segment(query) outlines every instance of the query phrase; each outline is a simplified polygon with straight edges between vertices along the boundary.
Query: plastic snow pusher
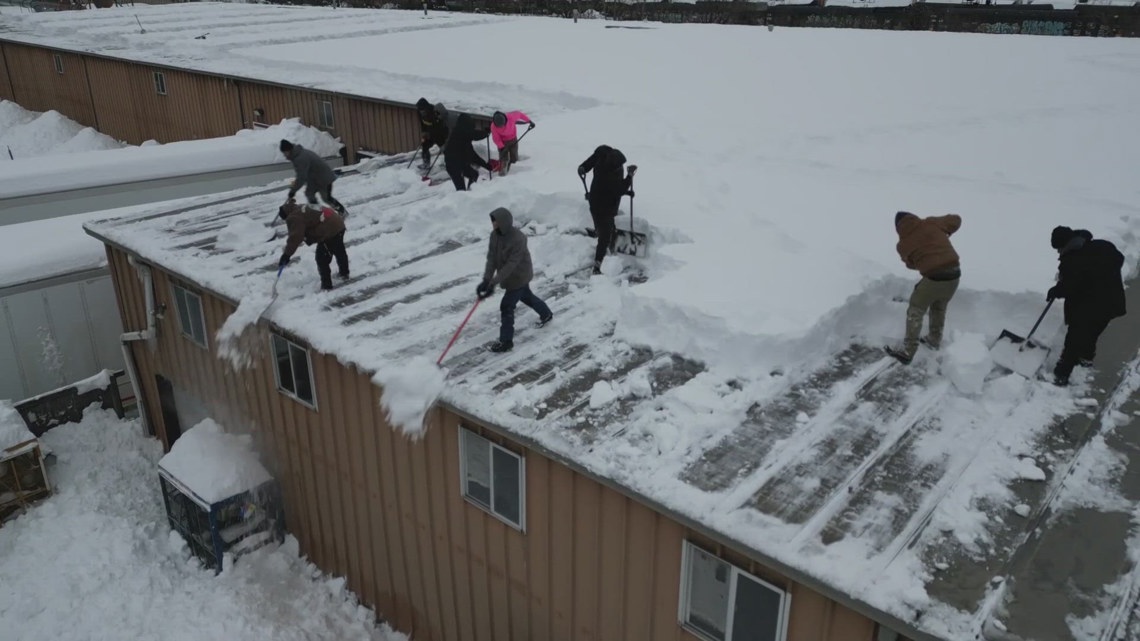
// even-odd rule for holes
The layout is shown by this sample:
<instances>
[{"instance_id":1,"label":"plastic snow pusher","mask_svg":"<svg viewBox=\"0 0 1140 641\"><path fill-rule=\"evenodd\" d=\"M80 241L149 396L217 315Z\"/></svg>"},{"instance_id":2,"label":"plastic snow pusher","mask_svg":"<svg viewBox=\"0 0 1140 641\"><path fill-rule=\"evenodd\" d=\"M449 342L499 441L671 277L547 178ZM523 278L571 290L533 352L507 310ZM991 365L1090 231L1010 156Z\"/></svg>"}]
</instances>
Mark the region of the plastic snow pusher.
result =
<instances>
[{"instance_id":1,"label":"plastic snow pusher","mask_svg":"<svg viewBox=\"0 0 1140 641\"><path fill-rule=\"evenodd\" d=\"M1008 330L1004 329L989 350L994 363L1011 371L1027 378L1033 378L1044 363L1050 352L1050 348L1030 340L1054 302L1050 300L1026 337L1022 337Z\"/></svg>"}]
</instances>

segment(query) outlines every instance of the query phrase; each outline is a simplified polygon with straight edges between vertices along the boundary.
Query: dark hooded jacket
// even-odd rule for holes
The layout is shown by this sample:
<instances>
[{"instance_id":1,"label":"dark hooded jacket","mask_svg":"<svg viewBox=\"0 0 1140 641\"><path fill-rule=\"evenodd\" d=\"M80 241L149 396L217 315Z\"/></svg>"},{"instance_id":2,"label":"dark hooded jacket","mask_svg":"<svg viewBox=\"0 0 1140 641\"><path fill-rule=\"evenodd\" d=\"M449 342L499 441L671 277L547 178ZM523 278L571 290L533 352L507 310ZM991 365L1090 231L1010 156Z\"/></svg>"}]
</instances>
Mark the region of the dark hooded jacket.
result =
<instances>
[{"instance_id":1,"label":"dark hooded jacket","mask_svg":"<svg viewBox=\"0 0 1140 641\"><path fill-rule=\"evenodd\" d=\"M592 212L616 215L621 198L630 191L631 180L624 172L624 165L626 158L622 152L607 145L601 145L595 149L594 153L579 166L579 175L594 171L589 192L589 200Z\"/></svg>"},{"instance_id":2,"label":"dark hooded jacket","mask_svg":"<svg viewBox=\"0 0 1140 641\"><path fill-rule=\"evenodd\" d=\"M336 179L336 174L328 164L314 152L298 144L293 144L292 149L292 156L290 160L294 168L295 174L295 185L298 189L303 183L312 188L321 189L333 184Z\"/></svg>"},{"instance_id":3,"label":"dark hooded jacket","mask_svg":"<svg viewBox=\"0 0 1140 641\"><path fill-rule=\"evenodd\" d=\"M1063 227L1054 232L1053 243L1059 252L1059 280L1053 291L1056 297L1065 299L1064 314L1066 324L1105 321L1125 315L1126 311L1122 274L1124 257L1110 241L1099 239L1094 240L1090 232L1082 229L1072 230Z\"/></svg>"},{"instance_id":4,"label":"dark hooded jacket","mask_svg":"<svg viewBox=\"0 0 1140 641\"><path fill-rule=\"evenodd\" d=\"M483 280L491 285L499 285L505 290L513 290L527 285L533 277L533 269L531 257L527 245L527 237L522 231L513 226L513 216L509 210L500 207L490 213L490 217L498 223L498 228L493 230L490 236L485 270Z\"/></svg>"},{"instance_id":5,"label":"dark hooded jacket","mask_svg":"<svg viewBox=\"0 0 1140 641\"><path fill-rule=\"evenodd\" d=\"M282 206L279 210L279 217L284 218L288 231L288 235L283 257L288 258L292 256L303 242L308 245L323 242L342 232L346 229L343 219L339 214L330 208L319 208L310 205L304 206L291 203Z\"/></svg>"},{"instance_id":6,"label":"dark hooded jacket","mask_svg":"<svg viewBox=\"0 0 1140 641\"><path fill-rule=\"evenodd\" d=\"M476 132L473 119L465 113L458 116L444 147L444 155L445 163L453 165L460 164L475 164L486 169L490 168L488 164L475 150L473 142L486 137L486 132L481 137Z\"/></svg>"},{"instance_id":7,"label":"dark hooded jacket","mask_svg":"<svg viewBox=\"0 0 1140 641\"><path fill-rule=\"evenodd\" d=\"M430 104L425 98L421 98L416 105L420 121L421 134L426 135L428 140L435 144L442 146L445 142L449 134L449 130L444 117L436 112L435 107Z\"/></svg>"}]
</instances>

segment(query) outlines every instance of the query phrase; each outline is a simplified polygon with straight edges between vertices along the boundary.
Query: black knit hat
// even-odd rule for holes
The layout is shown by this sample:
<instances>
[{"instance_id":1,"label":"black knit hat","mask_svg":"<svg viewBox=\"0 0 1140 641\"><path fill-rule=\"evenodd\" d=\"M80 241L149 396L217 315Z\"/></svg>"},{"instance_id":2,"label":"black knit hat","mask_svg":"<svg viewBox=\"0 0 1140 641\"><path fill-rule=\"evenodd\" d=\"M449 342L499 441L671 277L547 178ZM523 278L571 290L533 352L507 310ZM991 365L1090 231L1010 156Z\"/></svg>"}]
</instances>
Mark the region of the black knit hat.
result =
<instances>
[{"instance_id":1,"label":"black knit hat","mask_svg":"<svg viewBox=\"0 0 1140 641\"><path fill-rule=\"evenodd\" d=\"M896 228L903 218L909 216L915 216L912 213L904 211L898 211L895 216L894 221Z\"/></svg>"},{"instance_id":2,"label":"black knit hat","mask_svg":"<svg viewBox=\"0 0 1140 641\"><path fill-rule=\"evenodd\" d=\"M506 125L506 115L500 111L495 111L492 117L493 124L498 127L502 127Z\"/></svg>"},{"instance_id":3,"label":"black knit hat","mask_svg":"<svg viewBox=\"0 0 1140 641\"><path fill-rule=\"evenodd\" d=\"M281 152L286 152L292 150L294 145L288 140L282 139L280 142L279 148Z\"/></svg>"},{"instance_id":4,"label":"black knit hat","mask_svg":"<svg viewBox=\"0 0 1140 641\"><path fill-rule=\"evenodd\" d=\"M1059 250L1065 247L1068 243L1076 234L1071 228L1064 226L1057 226L1052 230L1050 243L1053 248Z\"/></svg>"}]
</instances>

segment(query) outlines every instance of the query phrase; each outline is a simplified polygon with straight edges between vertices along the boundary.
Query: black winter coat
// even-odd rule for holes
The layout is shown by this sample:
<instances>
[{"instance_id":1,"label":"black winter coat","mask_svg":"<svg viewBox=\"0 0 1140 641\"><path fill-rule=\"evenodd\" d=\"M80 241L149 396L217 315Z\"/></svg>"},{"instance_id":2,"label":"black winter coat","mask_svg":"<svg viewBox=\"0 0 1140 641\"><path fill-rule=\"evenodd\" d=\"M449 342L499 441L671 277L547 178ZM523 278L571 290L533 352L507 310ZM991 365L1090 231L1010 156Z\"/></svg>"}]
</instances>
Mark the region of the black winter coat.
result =
<instances>
[{"instance_id":1,"label":"black winter coat","mask_svg":"<svg viewBox=\"0 0 1140 641\"><path fill-rule=\"evenodd\" d=\"M622 152L606 145L601 145L595 149L594 153L579 166L579 174L584 174L593 170L594 175L589 189L589 200L592 212L616 215L621 198L630 191L631 179L624 174L624 165L626 158Z\"/></svg>"},{"instance_id":2,"label":"black winter coat","mask_svg":"<svg viewBox=\"0 0 1140 641\"><path fill-rule=\"evenodd\" d=\"M468 114L460 114L457 119L454 129L450 134L443 151L445 163L454 165L459 164L475 164L488 170L490 165L475 150L473 145L474 141L486 138L489 132L476 132L473 121Z\"/></svg>"},{"instance_id":3,"label":"black winter coat","mask_svg":"<svg viewBox=\"0 0 1140 641\"><path fill-rule=\"evenodd\" d=\"M1093 240L1092 234L1085 230L1076 230L1076 236L1061 250L1059 260L1059 279L1055 293L1057 297L1065 299L1064 312L1066 324L1096 321L1106 321L1126 314L1125 297L1122 279L1123 256L1111 242L1099 239Z\"/></svg>"}]
</instances>

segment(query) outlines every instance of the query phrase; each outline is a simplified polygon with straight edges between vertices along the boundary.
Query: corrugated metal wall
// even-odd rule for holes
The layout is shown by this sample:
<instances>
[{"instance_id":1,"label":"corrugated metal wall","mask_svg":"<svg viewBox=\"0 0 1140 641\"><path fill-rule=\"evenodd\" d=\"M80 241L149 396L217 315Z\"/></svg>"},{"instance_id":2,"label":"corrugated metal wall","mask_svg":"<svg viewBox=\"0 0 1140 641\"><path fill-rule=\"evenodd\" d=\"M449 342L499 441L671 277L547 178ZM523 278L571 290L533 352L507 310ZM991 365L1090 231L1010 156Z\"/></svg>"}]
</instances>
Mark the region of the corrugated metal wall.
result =
<instances>
[{"instance_id":1,"label":"corrugated metal wall","mask_svg":"<svg viewBox=\"0 0 1140 641\"><path fill-rule=\"evenodd\" d=\"M56 110L69 118L86 126L96 127L95 116L83 63L83 56L45 48L4 43L5 58L15 101L25 108L34 111ZM60 57L63 72L59 73L56 67L55 55Z\"/></svg>"},{"instance_id":2,"label":"corrugated metal wall","mask_svg":"<svg viewBox=\"0 0 1140 641\"><path fill-rule=\"evenodd\" d=\"M168 307L154 351L136 343L134 351L148 407L163 435L154 376L160 374L200 399L212 401L211 413L231 430L252 428L284 490L289 530L300 540L302 551L324 570L347 578L348 586L397 628L422 641L534 641L687 640L695 638L677 623L683 541L691 540L792 594L789 641L871 641L875 625L868 619L699 536L662 514L557 462L523 448L486 429L464 424L526 459L526 533L518 531L464 499L460 491L459 417L442 409L433 412L431 427L422 441L412 442L386 425L379 404L380 390L365 376L333 359L310 351L318 412L277 392L269 354L261 353L254 369L235 374L214 355L213 335L234 308L210 295L202 296L211 349L205 350L180 336L167 276L155 270L155 294ZM122 252L111 251L111 264L127 330L145 328L144 298L139 280ZM265 350L269 338L262 326L255 344Z\"/></svg>"},{"instance_id":3,"label":"corrugated metal wall","mask_svg":"<svg viewBox=\"0 0 1140 641\"><path fill-rule=\"evenodd\" d=\"M3 43L0 43L0 99L15 101L15 94L10 79L8 70L7 55Z\"/></svg>"},{"instance_id":4,"label":"corrugated metal wall","mask_svg":"<svg viewBox=\"0 0 1140 641\"><path fill-rule=\"evenodd\" d=\"M390 154L409 151L418 147L418 120L413 106L276 84L155 66L100 56L65 53L29 45L0 41L8 71L0 79L0 95L38 112L55 109L73 119L113 137L135 145L150 139L167 142L231 135L240 129L253 127L255 122L272 125L286 118L300 118L304 124L319 127L342 139L353 162L358 148ZM322 121L319 104L322 100L332 103L332 124ZM163 75L166 95L157 93L154 73ZM60 52L65 73L56 72L53 55ZM260 108L262 116L253 115Z\"/></svg>"}]
</instances>

